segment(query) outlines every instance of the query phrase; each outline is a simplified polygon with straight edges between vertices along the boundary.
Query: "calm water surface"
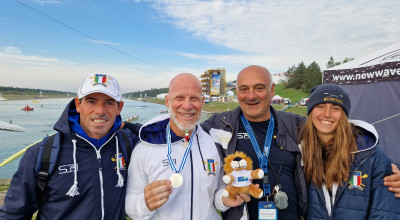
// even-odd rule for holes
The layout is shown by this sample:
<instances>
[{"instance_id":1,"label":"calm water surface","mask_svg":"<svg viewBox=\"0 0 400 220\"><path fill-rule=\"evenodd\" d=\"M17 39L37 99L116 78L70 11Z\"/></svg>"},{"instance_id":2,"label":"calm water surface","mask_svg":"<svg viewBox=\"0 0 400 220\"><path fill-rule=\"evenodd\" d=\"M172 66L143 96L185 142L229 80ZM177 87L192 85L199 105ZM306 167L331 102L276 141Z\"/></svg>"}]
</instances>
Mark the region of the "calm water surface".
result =
<instances>
[{"instance_id":1,"label":"calm water surface","mask_svg":"<svg viewBox=\"0 0 400 220\"><path fill-rule=\"evenodd\" d=\"M41 139L48 134L54 134L53 126L60 116L66 105L73 99L69 98L64 99L47 99L39 100L41 103L32 103L32 100L0 101L0 121L7 122L11 120L13 124L20 126L25 128L26 132L13 132L2 130L0 130L0 160L1 162L25 147ZM125 103L121 115L122 119L125 119L133 115L139 115L139 119L135 122L143 123L160 114L160 111L168 109L164 105L130 100L124 100ZM17 169L20 158L0 168L0 179L11 178ZM34 111L26 112L20 109L27 105L34 107Z\"/></svg>"}]
</instances>

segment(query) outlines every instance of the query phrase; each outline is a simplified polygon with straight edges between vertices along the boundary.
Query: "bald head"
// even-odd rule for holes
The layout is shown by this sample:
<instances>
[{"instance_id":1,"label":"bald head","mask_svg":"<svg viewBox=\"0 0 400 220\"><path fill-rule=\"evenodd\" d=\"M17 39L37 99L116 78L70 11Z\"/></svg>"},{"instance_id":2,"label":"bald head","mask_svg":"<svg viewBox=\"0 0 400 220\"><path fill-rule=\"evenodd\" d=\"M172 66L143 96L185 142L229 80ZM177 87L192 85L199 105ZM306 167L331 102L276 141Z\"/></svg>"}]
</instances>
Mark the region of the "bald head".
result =
<instances>
[{"instance_id":1,"label":"bald head","mask_svg":"<svg viewBox=\"0 0 400 220\"><path fill-rule=\"evenodd\" d=\"M199 79L194 75L190 73L181 73L176 76L170 81L169 88L169 93L177 88L184 86L185 83L187 85L184 87L190 87L194 89L192 90L199 92L201 96L202 90L201 83ZM189 85L191 86L186 86Z\"/></svg>"},{"instance_id":2,"label":"bald head","mask_svg":"<svg viewBox=\"0 0 400 220\"><path fill-rule=\"evenodd\" d=\"M237 77L237 85L241 78L248 77L249 77L249 75L259 74L265 77L265 80L269 82L269 87L271 87L273 82L272 79L272 77L270 73L267 68L257 65L251 65L246 67L240 71Z\"/></svg>"},{"instance_id":3,"label":"bald head","mask_svg":"<svg viewBox=\"0 0 400 220\"><path fill-rule=\"evenodd\" d=\"M274 94L274 86L271 75L267 69L263 67L257 65L253 65L247 67L240 71L238 75L236 84L237 92L237 96L239 103L239 105L243 113L247 120L255 122L260 122L269 120L270 116L270 103L272 98Z\"/></svg>"},{"instance_id":4,"label":"bald head","mask_svg":"<svg viewBox=\"0 0 400 220\"><path fill-rule=\"evenodd\" d=\"M170 127L173 132L177 135L181 137L185 136L185 131L188 130L190 134L200 119L201 112L204 106L204 97L202 97L202 89L200 81L197 77L192 74L188 73L181 73L173 78L170 83L169 88L169 93L166 97L166 105L169 109L170 117Z\"/></svg>"}]
</instances>

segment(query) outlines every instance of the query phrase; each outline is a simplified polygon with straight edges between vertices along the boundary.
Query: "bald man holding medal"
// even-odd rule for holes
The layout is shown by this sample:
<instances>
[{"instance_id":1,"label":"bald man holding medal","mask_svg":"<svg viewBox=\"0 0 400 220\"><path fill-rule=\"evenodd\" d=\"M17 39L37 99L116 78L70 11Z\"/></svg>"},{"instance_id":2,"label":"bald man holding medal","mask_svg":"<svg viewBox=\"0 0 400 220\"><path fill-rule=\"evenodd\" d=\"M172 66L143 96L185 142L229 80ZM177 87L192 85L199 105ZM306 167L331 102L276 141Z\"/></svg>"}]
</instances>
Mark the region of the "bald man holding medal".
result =
<instances>
[{"instance_id":1,"label":"bald man holding medal","mask_svg":"<svg viewBox=\"0 0 400 220\"><path fill-rule=\"evenodd\" d=\"M143 219L180 219L206 220L222 219L216 209L226 211L229 207L225 206L222 200L222 195L225 185L222 181L223 171L223 160L220 156L213 140L198 124L204 104L200 80L195 76L188 73L182 73L172 79L169 88L169 93L166 97L166 105L169 109L169 115L161 115L152 119L141 127L139 134L140 141L133 151L128 172L127 191L125 209L128 216L136 220Z\"/></svg>"}]
</instances>

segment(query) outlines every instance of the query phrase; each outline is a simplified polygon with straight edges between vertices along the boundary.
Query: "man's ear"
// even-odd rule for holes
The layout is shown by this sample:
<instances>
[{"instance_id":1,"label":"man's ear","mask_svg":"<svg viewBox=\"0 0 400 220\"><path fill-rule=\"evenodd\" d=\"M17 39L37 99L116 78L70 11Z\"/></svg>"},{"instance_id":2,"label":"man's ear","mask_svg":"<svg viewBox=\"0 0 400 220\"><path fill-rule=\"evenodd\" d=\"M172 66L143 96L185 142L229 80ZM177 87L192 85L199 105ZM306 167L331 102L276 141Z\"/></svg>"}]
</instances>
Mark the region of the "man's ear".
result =
<instances>
[{"instance_id":1,"label":"man's ear","mask_svg":"<svg viewBox=\"0 0 400 220\"><path fill-rule=\"evenodd\" d=\"M81 105L80 107L81 102L77 97L75 99L74 97L77 112L80 113L80 109Z\"/></svg>"},{"instance_id":2,"label":"man's ear","mask_svg":"<svg viewBox=\"0 0 400 220\"><path fill-rule=\"evenodd\" d=\"M165 98L165 105L169 110L169 103L170 99L169 101L169 95L166 95Z\"/></svg>"},{"instance_id":3,"label":"man's ear","mask_svg":"<svg viewBox=\"0 0 400 220\"><path fill-rule=\"evenodd\" d=\"M121 100L118 104L118 111L117 115L120 115L120 111L121 112L124 105L124 102L122 101Z\"/></svg>"}]
</instances>

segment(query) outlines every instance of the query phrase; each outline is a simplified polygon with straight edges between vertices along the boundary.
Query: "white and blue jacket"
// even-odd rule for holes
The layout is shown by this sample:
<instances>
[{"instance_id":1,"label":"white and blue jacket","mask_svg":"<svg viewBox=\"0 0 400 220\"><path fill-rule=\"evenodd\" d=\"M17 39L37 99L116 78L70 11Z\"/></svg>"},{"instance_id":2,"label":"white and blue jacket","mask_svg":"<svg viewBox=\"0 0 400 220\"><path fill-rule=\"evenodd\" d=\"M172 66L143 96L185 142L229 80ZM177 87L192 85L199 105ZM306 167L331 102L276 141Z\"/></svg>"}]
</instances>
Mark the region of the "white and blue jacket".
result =
<instances>
[{"instance_id":1,"label":"white and blue jacket","mask_svg":"<svg viewBox=\"0 0 400 220\"><path fill-rule=\"evenodd\" d=\"M193 137L191 149L184 166L180 173L183 177L183 184L178 188L173 188L168 200L164 205L154 211L150 211L146 205L144 198L144 187L156 180L168 180L173 173L167 156L168 150L166 138L166 128L169 121L169 115L165 114L154 118L141 127L139 135L140 141L132 153L130 167L128 173L128 184L126 198L126 212L128 216L136 220L146 219L169 220L173 219L188 220L209 220L222 219L216 209L223 210L229 209L222 204L222 192L226 186L222 181L223 169L222 171L223 163L211 137L198 126L195 134ZM183 145L184 139L177 136L171 131L171 139L172 147L171 158L177 170L181 164L182 159L186 149Z\"/></svg>"}]
</instances>

